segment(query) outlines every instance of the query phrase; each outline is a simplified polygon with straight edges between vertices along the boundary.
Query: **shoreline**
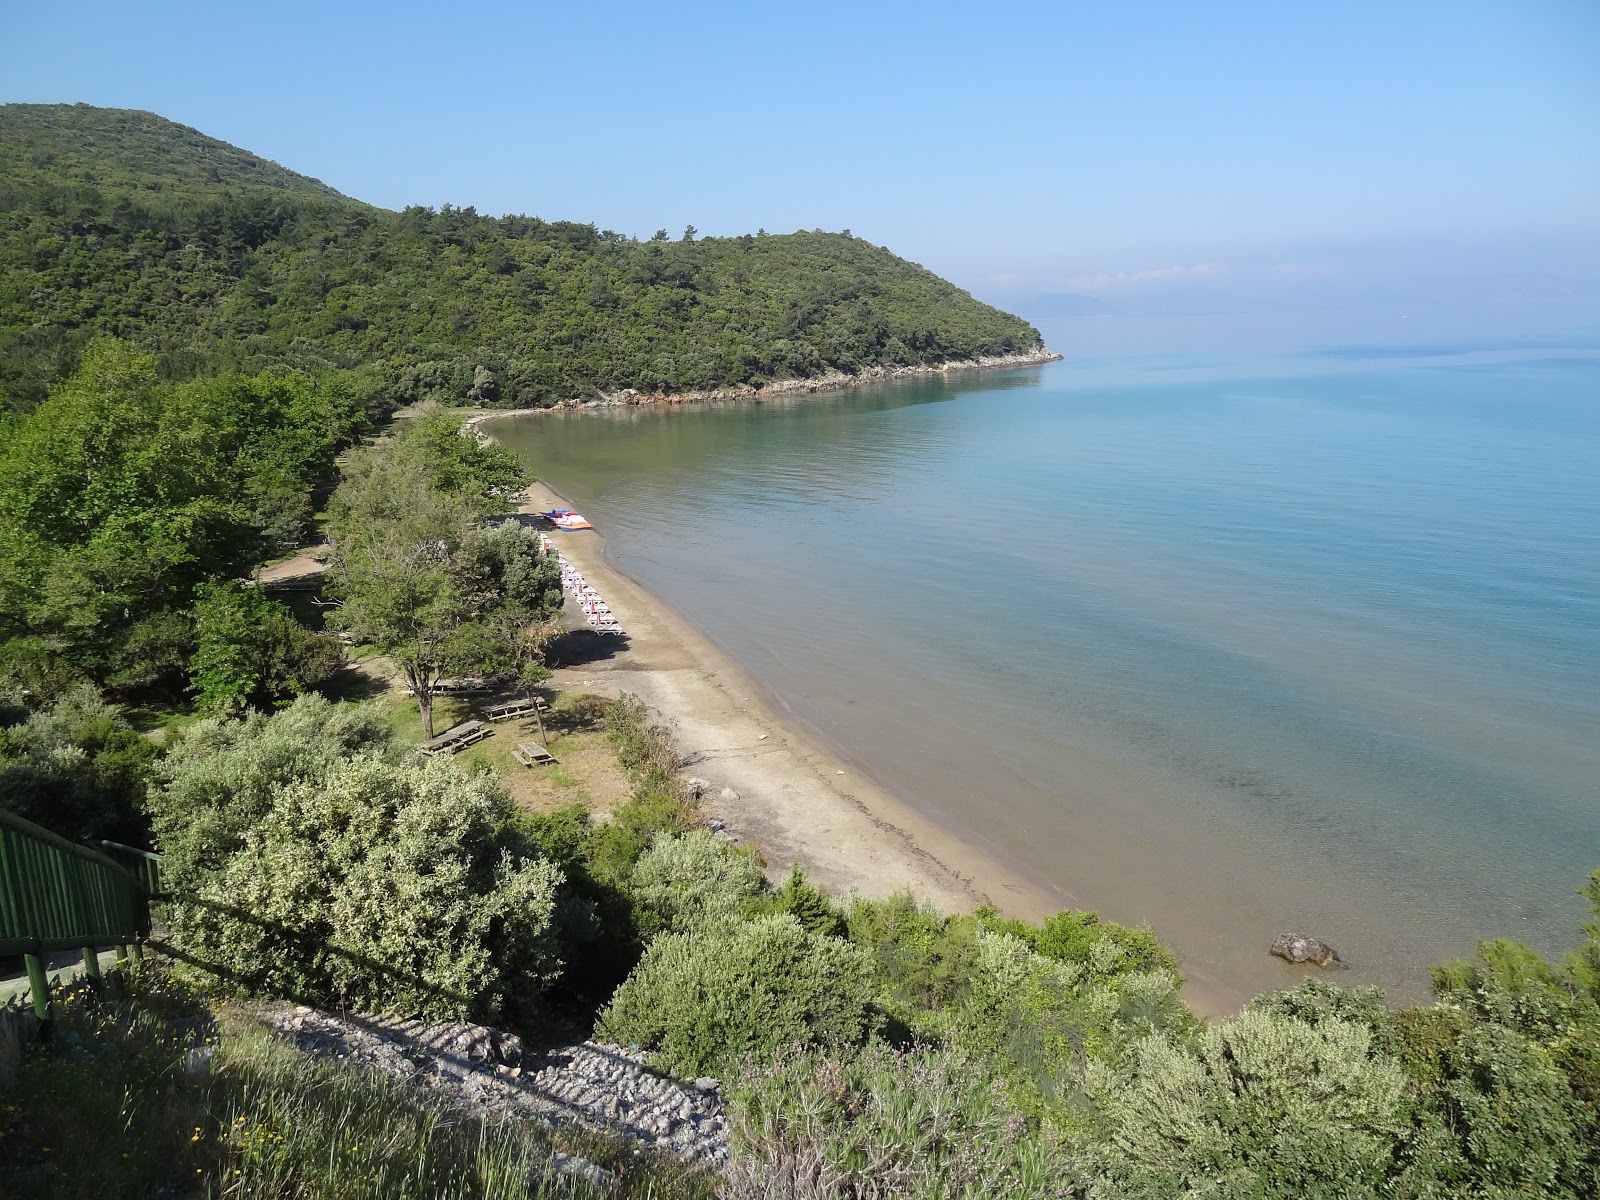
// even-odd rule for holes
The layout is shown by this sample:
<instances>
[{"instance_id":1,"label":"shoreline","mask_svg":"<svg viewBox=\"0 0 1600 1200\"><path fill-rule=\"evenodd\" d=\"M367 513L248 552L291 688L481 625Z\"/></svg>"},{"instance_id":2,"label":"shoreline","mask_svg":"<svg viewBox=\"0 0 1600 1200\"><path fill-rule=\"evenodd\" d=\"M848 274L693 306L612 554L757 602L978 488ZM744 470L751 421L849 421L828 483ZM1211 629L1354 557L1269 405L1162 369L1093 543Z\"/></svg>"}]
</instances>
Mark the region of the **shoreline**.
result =
<instances>
[{"instance_id":1,"label":"shoreline","mask_svg":"<svg viewBox=\"0 0 1600 1200\"><path fill-rule=\"evenodd\" d=\"M759 385L745 384L681 393L646 393L630 388L611 393L600 393L601 399L561 401L547 407L478 410L467 417L467 425L474 428L486 421L502 417L612 407L761 401L768 397L824 393L905 379L974 371L1013 369L1062 361L1064 356L1041 345L1038 350L1008 355L981 356L974 359L949 360L939 364L888 368L876 365L856 374L834 371L810 378L779 380Z\"/></svg>"},{"instance_id":2,"label":"shoreline","mask_svg":"<svg viewBox=\"0 0 1600 1200\"><path fill-rule=\"evenodd\" d=\"M741 844L761 849L771 875L782 876L795 862L828 891L880 897L905 888L947 912L967 912L987 901L1009 915L1035 920L1075 904L1070 898L1006 863L962 833L945 827L868 775L782 707L782 702L681 614L610 562L598 531L552 532L559 551L599 590L627 634L626 644L590 662L556 671L559 684L612 694L631 692L674 725L687 772L712 783L701 805L707 816L721 819ZM1202 1017L1220 1018L1239 1010L1250 993L1183 965L1184 996ZM577 507L548 483L536 482L521 495L518 511L526 514L553 507Z\"/></svg>"}]
</instances>

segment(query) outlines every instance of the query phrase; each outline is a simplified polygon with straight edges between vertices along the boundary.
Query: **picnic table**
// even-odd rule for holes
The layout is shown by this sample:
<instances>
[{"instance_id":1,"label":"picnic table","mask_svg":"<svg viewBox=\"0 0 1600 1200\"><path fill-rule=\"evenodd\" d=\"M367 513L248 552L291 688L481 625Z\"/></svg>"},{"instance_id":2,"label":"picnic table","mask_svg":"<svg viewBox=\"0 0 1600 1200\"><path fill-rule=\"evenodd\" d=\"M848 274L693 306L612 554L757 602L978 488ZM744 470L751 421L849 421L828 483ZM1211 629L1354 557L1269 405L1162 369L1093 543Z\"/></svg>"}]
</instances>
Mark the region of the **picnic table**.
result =
<instances>
[{"instance_id":1,"label":"picnic table","mask_svg":"<svg viewBox=\"0 0 1600 1200\"><path fill-rule=\"evenodd\" d=\"M512 754L516 760L526 766L531 767L537 765L555 764L557 760L546 748L536 743L524 741L518 743Z\"/></svg>"},{"instance_id":2,"label":"picnic table","mask_svg":"<svg viewBox=\"0 0 1600 1200\"><path fill-rule=\"evenodd\" d=\"M482 720L469 720L453 727L438 735L419 744L418 751L427 757L445 753L454 754L478 741L491 736L493 732Z\"/></svg>"},{"instance_id":3,"label":"picnic table","mask_svg":"<svg viewBox=\"0 0 1600 1200\"><path fill-rule=\"evenodd\" d=\"M542 710L543 704L537 700L516 700L490 706L484 710L484 718L491 722L495 722L536 715Z\"/></svg>"},{"instance_id":4,"label":"picnic table","mask_svg":"<svg viewBox=\"0 0 1600 1200\"><path fill-rule=\"evenodd\" d=\"M491 686L488 681L480 678L469 678L465 679L440 679L433 686L432 691L433 695L450 695L488 691ZM414 690L408 686L402 689L404 695L414 695Z\"/></svg>"}]
</instances>

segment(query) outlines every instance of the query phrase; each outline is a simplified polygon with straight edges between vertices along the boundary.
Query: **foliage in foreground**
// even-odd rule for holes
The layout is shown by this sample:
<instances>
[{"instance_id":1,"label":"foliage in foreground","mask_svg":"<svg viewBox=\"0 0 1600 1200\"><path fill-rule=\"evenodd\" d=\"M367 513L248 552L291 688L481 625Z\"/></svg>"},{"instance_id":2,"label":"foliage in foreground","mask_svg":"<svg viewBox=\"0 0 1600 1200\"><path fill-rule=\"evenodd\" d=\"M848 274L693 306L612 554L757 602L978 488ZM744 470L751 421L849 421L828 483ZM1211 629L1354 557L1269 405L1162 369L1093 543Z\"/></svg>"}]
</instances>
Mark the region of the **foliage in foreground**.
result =
<instances>
[{"instance_id":1,"label":"foliage in foreground","mask_svg":"<svg viewBox=\"0 0 1600 1200\"><path fill-rule=\"evenodd\" d=\"M924 1044L900 1050L878 1043L853 1056L787 1048L766 1057L749 1056L727 1086L735 1111L735 1138L742 1151L734 1158L724 1194L727 1200L862 1198L1053 1200L1082 1195L1083 1173L1061 1136L1037 1129L1007 1102L984 1063L952 1049Z\"/></svg>"},{"instance_id":2,"label":"foliage in foreground","mask_svg":"<svg viewBox=\"0 0 1600 1200\"><path fill-rule=\"evenodd\" d=\"M852 1047L861 1045L876 1025L870 963L859 949L842 940L814 935L791 916L778 914L751 921L702 928L691 934L665 934L657 937L596 1024L610 1039L653 1047L663 1068L688 1077L720 1070L747 1052L769 1053L786 1044Z\"/></svg>"},{"instance_id":3,"label":"foliage in foreground","mask_svg":"<svg viewBox=\"0 0 1600 1200\"><path fill-rule=\"evenodd\" d=\"M50 1045L30 1048L18 1073L0 1081L0 1195L46 1200L139 1200L151 1196L324 1200L527 1200L591 1196L591 1188L566 1176L545 1177L554 1150L577 1154L614 1172L612 1195L660 1200L710 1200L710 1180L670 1160L643 1156L615 1141L573 1130L551 1133L530 1122L489 1122L445 1108L374 1073L302 1054L237 1012L223 1009L219 1020L163 975L135 976L126 1002L98 1003L84 999L59 1005L61 1028Z\"/></svg>"},{"instance_id":4,"label":"foliage in foreground","mask_svg":"<svg viewBox=\"0 0 1600 1200\"><path fill-rule=\"evenodd\" d=\"M546 992L562 972L564 933L591 922L587 906L566 891L563 872L518 831L506 792L490 774L466 775L446 760L419 762L372 729L373 716L359 713L330 721L328 703L308 696L283 713L239 725L203 724L165 767L169 784L154 797L161 832L174 834L175 886L183 888L170 916L173 938L182 953L246 991L300 997L326 1005L434 1019L535 1020ZM244 795L230 794L230 783L249 779ZM345 757L340 749L365 743L364 751Z\"/></svg>"},{"instance_id":5,"label":"foliage in foreground","mask_svg":"<svg viewBox=\"0 0 1600 1200\"><path fill-rule=\"evenodd\" d=\"M1070 1196L1106 1200L1398 1197L1508 1199L1531 1195L1577 1200L1600 1192L1600 991L1593 986L1600 920L1561 970L1514 942L1484 942L1476 960L1436 970L1437 1003L1390 1010L1375 989L1344 990L1321 981L1259 997L1244 1013L1215 1027L1202 1027L1146 990L1165 972L1118 968L1111 938L1096 944L1085 963L1047 959L1016 936L979 928L968 942L959 919L939 918L905 899L856 908L852 935L871 938L891 1003L942 1035L906 1056L879 1042L857 1054L802 1051L751 1059L738 1077L735 1179L739 1196ZM939 1176L917 1170L922 1155L939 1155L936 1133L984 1126L1007 1134L976 1134L971 1152ZM917 1072L924 1088L950 1101L939 1113L921 1112L907 1090ZM937 1080L954 1055L961 1074L945 1085ZM1056 1165L1038 1176L1025 1164L1053 1156ZM1065 969L1050 988L1034 989L1050 968ZM1586 889L1600 918L1599 872Z\"/></svg>"}]
</instances>

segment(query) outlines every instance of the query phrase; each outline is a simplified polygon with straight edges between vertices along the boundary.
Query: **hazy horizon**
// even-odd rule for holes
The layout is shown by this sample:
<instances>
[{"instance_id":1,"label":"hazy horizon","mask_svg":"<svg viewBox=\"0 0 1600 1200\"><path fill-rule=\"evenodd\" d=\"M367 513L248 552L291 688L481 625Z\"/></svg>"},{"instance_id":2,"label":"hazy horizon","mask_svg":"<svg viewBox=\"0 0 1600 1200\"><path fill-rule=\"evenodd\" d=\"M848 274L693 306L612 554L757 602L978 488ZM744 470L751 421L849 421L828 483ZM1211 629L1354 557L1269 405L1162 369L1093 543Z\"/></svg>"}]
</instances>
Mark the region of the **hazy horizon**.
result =
<instances>
[{"instance_id":1,"label":"hazy horizon","mask_svg":"<svg viewBox=\"0 0 1600 1200\"><path fill-rule=\"evenodd\" d=\"M1600 9L1583 3L1545 0L1527 4L1359 5L1333 13L1230 4L1204 9L1146 2L1111 12L1010 2L979 11L893 3L868 7L613 6L600 18L573 9L491 3L455 18L416 4L330 9L291 2L262 17L193 3L5 12L0 100L143 108L199 129L383 207L444 203L588 222L639 237L692 224L707 235L845 228L948 277L984 299L1029 314L1214 312L1411 305L1540 306L1572 326L1600 321Z\"/></svg>"}]
</instances>

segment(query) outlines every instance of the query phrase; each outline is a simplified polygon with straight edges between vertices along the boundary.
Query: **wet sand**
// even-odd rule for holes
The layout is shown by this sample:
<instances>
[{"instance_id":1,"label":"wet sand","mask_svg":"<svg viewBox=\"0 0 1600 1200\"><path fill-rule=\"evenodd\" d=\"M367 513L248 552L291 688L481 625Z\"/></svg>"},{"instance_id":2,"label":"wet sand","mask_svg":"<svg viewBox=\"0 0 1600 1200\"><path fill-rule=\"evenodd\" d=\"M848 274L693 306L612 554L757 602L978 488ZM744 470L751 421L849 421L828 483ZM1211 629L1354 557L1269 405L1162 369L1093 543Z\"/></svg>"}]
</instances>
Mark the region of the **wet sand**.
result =
<instances>
[{"instance_id":1,"label":"wet sand","mask_svg":"<svg viewBox=\"0 0 1600 1200\"><path fill-rule=\"evenodd\" d=\"M713 784L703 808L708 816L721 819L740 843L760 848L775 878L798 862L812 878L836 894L852 890L877 898L905 888L949 911L967 911L986 901L1008 914L1036 920L1071 903L923 815L836 754L779 709L781 705L684 618L607 561L599 532L552 532L559 550L598 589L628 635L609 656L558 672L560 684L613 695L632 692L673 724L690 772ZM1186 969L1185 995L1197 1012L1212 1017L1236 1011L1250 990ZM520 512L575 506L542 482L527 490Z\"/></svg>"}]
</instances>

